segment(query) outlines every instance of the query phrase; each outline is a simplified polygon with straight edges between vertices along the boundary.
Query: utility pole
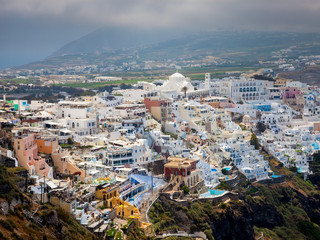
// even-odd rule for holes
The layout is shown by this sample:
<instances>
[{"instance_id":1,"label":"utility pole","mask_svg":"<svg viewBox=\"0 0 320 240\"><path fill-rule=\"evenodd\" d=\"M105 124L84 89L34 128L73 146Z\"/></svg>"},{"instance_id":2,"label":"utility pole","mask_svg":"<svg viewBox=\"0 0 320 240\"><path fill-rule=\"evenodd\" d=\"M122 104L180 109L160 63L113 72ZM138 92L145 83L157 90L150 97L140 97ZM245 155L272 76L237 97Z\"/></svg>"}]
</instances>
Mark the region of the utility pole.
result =
<instances>
[{"instance_id":1,"label":"utility pole","mask_svg":"<svg viewBox=\"0 0 320 240\"><path fill-rule=\"evenodd\" d=\"M44 188L43 193L44 191L43 198L43 202L44 204L45 196L45 191L46 193L45 188L46 190L45 183L45 175L43 175L44 179Z\"/></svg>"},{"instance_id":2,"label":"utility pole","mask_svg":"<svg viewBox=\"0 0 320 240\"><path fill-rule=\"evenodd\" d=\"M27 172L25 179L25 192L29 191L28 190L28 174Z\"/></svg>"},{"instance_id":3,"label":"utility pole","mask_svg":"<svg viewBox=\"0 0 320 240\"><path fill-rule=\"evenodd\" d=\"M86 181L86 173L87 167L87 163L85 163L85 183Z\"/></svg>"},{"instance_id":4,"label":"utility pole","mask_svg":"<svg viewBox=\"0 0 320 240\"><path fill-rule=\"evenodd\" d=\"M40 201L42 205L42 200L43 196L42 198L43 193L41 192L43 192L41 183L40 183L41 197L41 201Z\"/></svg>"}]
</instances>

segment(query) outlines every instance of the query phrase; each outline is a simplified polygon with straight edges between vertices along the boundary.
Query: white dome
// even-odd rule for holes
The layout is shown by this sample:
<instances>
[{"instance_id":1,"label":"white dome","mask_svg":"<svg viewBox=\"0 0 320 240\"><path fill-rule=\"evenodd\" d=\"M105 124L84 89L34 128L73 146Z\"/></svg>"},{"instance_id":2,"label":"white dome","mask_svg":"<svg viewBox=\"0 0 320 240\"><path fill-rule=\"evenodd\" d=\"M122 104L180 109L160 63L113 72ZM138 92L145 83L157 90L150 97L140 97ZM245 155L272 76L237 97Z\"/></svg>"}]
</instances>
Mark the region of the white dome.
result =
<instances>
[{"instance_id":1,"label":"white dome","mask_svg":"<svg viewBox=\"0 0 320 240\"><path fill-rule=\"evenodd\" d=\"M175 73L168 77L170 78L168 79L173 78L186 78L180 73L177 72Z\"/></svg>"},{"instance_id":2,"label":"white dome","mask_svg":"<svg viewBox=\"0 0 320 240\"><path fill-rule=\"evenodd\" d=\"M188 93L190 91L194 91L194 88L189 81L187 81L185 77L180 73L175 73L169 76L169 80L164 83L161 87L162 91L167 92L172 92L181 93L182 91L182 89L185 85L188 89Z\"/></svg>"}]
</instances>

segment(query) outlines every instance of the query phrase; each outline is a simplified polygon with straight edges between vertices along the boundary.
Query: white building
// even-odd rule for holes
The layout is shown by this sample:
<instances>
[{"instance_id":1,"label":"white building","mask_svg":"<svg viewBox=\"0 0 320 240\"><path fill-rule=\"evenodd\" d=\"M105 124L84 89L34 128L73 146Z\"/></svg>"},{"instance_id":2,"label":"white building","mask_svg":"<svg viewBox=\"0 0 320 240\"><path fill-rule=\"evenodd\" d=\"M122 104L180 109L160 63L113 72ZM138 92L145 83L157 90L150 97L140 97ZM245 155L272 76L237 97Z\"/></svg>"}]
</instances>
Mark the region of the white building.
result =
<instances>
[{"instance_id":1,"label":"white building","mask_svg":"<svg viewBox=\"0 0 320 240\"><path fill-rule=\"evenodd\" d=\"M222 79L218 82L217 83L219 87L219 93L221 96L230 97L236 102L242 101L246 101L261 100L265 99L264 87L265 85L263 80L249 79L245 77L241 77L239 78L226 78Z\"/></svg>"}]
</instances>

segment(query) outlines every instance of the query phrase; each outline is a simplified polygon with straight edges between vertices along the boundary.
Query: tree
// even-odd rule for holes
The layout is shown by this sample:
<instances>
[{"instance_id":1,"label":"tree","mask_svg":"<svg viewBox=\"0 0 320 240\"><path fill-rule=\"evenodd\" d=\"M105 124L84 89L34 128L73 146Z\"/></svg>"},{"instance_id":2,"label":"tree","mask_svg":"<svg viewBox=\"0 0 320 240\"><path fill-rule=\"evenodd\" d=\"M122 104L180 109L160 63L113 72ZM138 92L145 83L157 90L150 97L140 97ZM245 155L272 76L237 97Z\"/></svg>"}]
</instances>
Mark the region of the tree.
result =
<instances>
[{"instance_id":1,"label":"tree","mask_svg":"<svg viewBox=\"0 0 320 240\"><path fill-rule=\"evenodd\" d=\"M74 142L72 138L70 136L67 140L67 143L71 145L75 143Z\"/></svg>"},{"instance_id":2,"label":"tree","mask_svg":"<svg viewBox=\"0 0 320 240\"><path fill-rule=\"evenodd\" d=\"M132 87L132 85L130 84L121 83L120 86L121 89L131 89Z\"/></svg>"},{"instance_id":3,"label":"tree","mask_svg":"<svg viewBox=\"0 0 320 240\"><path fill-rule=\"evenodd\" d=\"M256 126L258 131L261 133L265 131L267 127L265 124L259 121L260 122L257 122Z\"/></svg>"},{"instance_id":4,"label":"tree","mask_svg":"<svg viewBox=\"0 0 320 240\"><path fill-rule=\"evenodd\" d=\"M255 134L253 132L251 135L250 144L255 146L255 149L259 149L259 145L260 146L257 138Z\"/></svg>"},{"instance_id":5,"label":"tree","mask_svg":"<svg viewBox=\"0 0 320 240\"><path fill-rule=\"evenodd\" d=\"M182 188L183 191L185 195L189 194L190 190L185 184Z\"/></svg>"},{"instance_id":6,"label":"tree","mask_svg":"<svg viewBox=\"0 0 320 240\"><path fill-rule=\"evenodd\" d=\"M186 94L188 90L189 89L185 86L180 90L184 92L185 97L186 99Z\"/></svg>"}]
</instances>

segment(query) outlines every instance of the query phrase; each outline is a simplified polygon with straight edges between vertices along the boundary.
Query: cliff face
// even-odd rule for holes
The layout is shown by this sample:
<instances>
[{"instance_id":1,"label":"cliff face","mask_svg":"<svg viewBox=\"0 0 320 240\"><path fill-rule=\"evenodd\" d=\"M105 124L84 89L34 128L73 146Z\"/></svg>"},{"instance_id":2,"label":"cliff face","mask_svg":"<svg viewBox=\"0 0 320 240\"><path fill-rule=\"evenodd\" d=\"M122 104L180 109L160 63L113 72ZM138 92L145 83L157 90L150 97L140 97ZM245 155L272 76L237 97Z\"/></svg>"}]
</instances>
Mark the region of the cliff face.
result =
<instances>
[{"instance_id":1,"label":"cliff face","mask_svg":"<svg viewBox=\"0 0 320 240\"><path fill-rule=\"evenodd\" d=\"M0 239L75 239L79 240L84 239L96 239L96 237L83 227L76 222L69 214L58 208L55 208L49 204L40 205L35 202L26 194L20 191L20 189L16 186L15 181L20 179L16 177L13 173L7 171L7 169L0 165ZM9 169L13 172L14 169Z\"/></svg>"},{"instance_id":2,"label":"cliff face","mask_svg":"<svg viewBox=\"0 0 320 240\"><path fill-rule=\"evenodd\" d=\"M275 206L268 204L247 204L248 207L252 210L253 214L253 225L258 227L273 228L277 226L279 226L283 224L283 219L282 215L278 212Z\"/></svg>"},{"instance_id":3,"label":"cliff face","mask_svg":"<svg viewBox=\"0 0 320 240\"><path fill-rule=\"evenodd\" d=\"M218 216L218 218L210 218L210 226L212 230L212 234L216 240L227 239L253 239L254 234L253 223L254 221L252 209L245 205L236 205L227 208L225 212Z\"/></svg>"},{"instance_id":4,"label":"cliff face","mask_svg":"<svg viewBox=\"0 0 320 240\"><path fill-rule=\"evenodd\" d=\"M190 232L194 232L201 231L205 232L209 239L223 240L226 239L255 239L263 234L266 239L320 239L320 191L309 182L303 181L301 177L291 173L291 175L286 176L286 182L282 184L252 184L245 188L239 189L239 196L241 200L237 201L231 201L227 203L216 203L211 200L202 200L178 202L172 200L164 195L159 197L158 201L153 205L148 215L153 222L156 233L183 231Z\"/></svg>"},{"instance_id":5,"label":"cliff face","mask_svg":"<svg viewBox=\"0 0 320 240\"><path fill-rule=\"evenodd\" d=\"M254 239L254 226L270 228L281 225L283 220L281 215L274 206L267 204L262 204L254 203L250 204L240 201L233 201L227 204L221 203L215 203L210 200L205 201L185 202L177 202L168 198L165 196L160 196L159 200L154 205L150 211L149 215L155 225L155 232L160 233L166 231L173 232L177 230L181 230L189 232L204 231L208 235L212 235L216 240L231 239Z\"/></svg>"}]
</instances>

